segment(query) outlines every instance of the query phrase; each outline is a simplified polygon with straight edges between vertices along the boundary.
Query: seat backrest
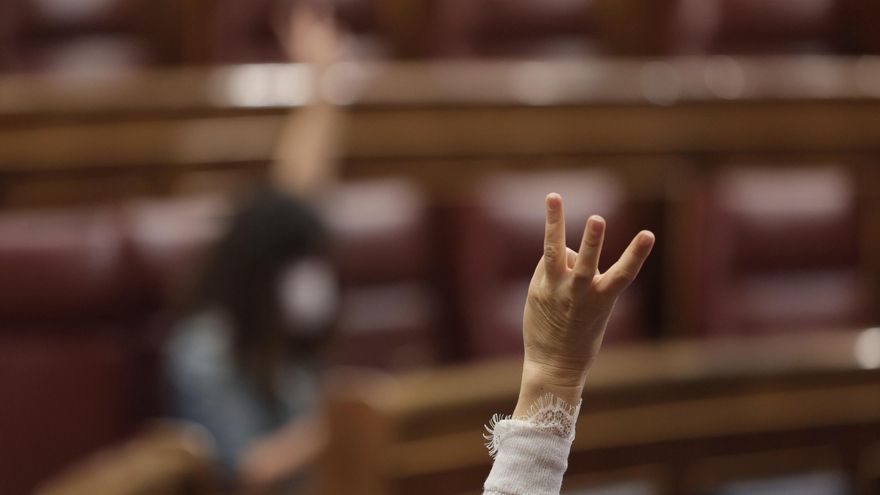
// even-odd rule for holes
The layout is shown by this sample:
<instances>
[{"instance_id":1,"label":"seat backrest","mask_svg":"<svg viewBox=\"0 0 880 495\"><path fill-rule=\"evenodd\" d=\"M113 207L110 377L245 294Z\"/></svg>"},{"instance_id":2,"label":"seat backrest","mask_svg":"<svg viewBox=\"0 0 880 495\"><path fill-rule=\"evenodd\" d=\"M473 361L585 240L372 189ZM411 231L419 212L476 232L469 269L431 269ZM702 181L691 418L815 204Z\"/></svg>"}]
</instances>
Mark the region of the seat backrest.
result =
<instances>
[{"instance_id":1,"label":"seat backrest","mask_svg":"<svg viewBox=\"0 0 880 495\"><path fill-rule=\"evenodd\" d=\"M200 21L205 23L206 40L193 40L207 45L205 50L208 63L249 63L280 62L288 59L284 52L282 41L279 37L281 28L286 26L283 19L289 12L283 8L286 2L275 0L258 0L243 2L232 0L213 0L203 3L206 8Z\"/></svg>"},{"instance_id":2,"label":"seat backrest","mask_svg":"<svg viewBox=\"0 0 880 495\"><path fill-rule=\"evenodd\" d=\"M753 166L724 168L704 184L691 211L700 219L692 223L694 239L699 243L688 263L688 272L696 276L689 299L700 332L716 333L739 332L760 332L800 328L859 325L868 321L868 286L861 274L859 245L860 217L854 179L844 167L772 167Z\"/></svg>"},{"instance_id":3,"label":"seat backrest","mask_svg":"<svg viewBox=\"0 0 880 495\"><path fill-rule=\"evenodd\" d=\"M46 0L21 0L13 2L12 40L15 61L17 70L75 69L98 67L139 66L165 61L175 48L166 46L176 41L176 23L171 20L172 15L164 1L151 2L143 0L82 0L68 1ZM158 26L164 26L164 31L160 32Z\"/></svg>"},{"instance_id":4,"label":"seat backrest","mask_svg":"<svg viewBox=\"0 0 880 495\"><path fill-rule=\"evenodd\" d=\"M880 36L877 31L876 26L880 17L880 4L871 0L838 0L843 30L845 48L851 53L866 53L875 54L880 53Z\"/></svg>"},{"instance_id":5,"label":"seat backrest","mask_svg":"<svg viewBox=\"0 0 880 495\"><path fill-rule=\"evenodd\" d=\"M839 21L838 17L837 0L784 0L772 2L763 2L759 0L719 0L717 29L710 48L712 52L729 53L825 53L835 51L838 46Z\"/></svg>"},{"instance_id":6,"label":"seat backrest","mask_svg":"<svg viewBox=\"0 0 880 495\"><path fill-rule=\"evenodd\" d=\"M201 272L212 246L222 234L231 213L231 204L224 197L206 196L170 199L134 201L124 206L125 235L132 258L132 265L143 284L150 292L147 297L158 305L174 305L184 302Z\"/></svg>"},{"instance_id":7,"label":"seat backrest","mask_svg":"<svg viewBox=\"0 0 880 495\"><path fill-rule=\"evenodd\" d=\"M4 275L0 281L0 322L67 322L82 319L93 321L98 317L113 317L130 310L135 300L132 296L131 280L127 279L125 269L126 263L119 216L110 209L92 209L69 212L59 211L29 211L4 213L0 219L0 270Z\"/></svg>"},{"instance_id":8,"label":"seat backrest","mask_svg":"<svg viewBox=\"0 0 880 495\"><path fill-rule=\"evenodd\" d=\"M440 56L492 56L496 57L571 55L589 53L592 18L591 2L586 0L564 0L551 2L530 0L500 1L494 0L474 2L465 0L443 0L435 4L432 18L433 54Z\"/></svg>"},{"instance_id":9,"label":"seat backrest","mask_svg":"<svg viewBox=\"0 0 880 495\"><path fill-rule=\"evenodd\" d=\"M827 53L839 49L841 30L838 0L785 0L770 3L757 0L666 0L651 2L603 0L596 0L596 28L603 50L610 53L647 55L736 53Z\"/></svg>"},{"instance_id":10,"label":"seat backrest","mask_svg":"<svg viewBox=\"0 0 880 495\"><path fill-rule=\"evenodd\" d=\"M79 0L62 2L53 0L24 0L19 2L22 13L23 28L27 30L29 35L53 37L63 35L86 33L103 33L124 32L133 29L136 25L140 0L107 0L97 1Z\"/></svg>"}]
</instances>

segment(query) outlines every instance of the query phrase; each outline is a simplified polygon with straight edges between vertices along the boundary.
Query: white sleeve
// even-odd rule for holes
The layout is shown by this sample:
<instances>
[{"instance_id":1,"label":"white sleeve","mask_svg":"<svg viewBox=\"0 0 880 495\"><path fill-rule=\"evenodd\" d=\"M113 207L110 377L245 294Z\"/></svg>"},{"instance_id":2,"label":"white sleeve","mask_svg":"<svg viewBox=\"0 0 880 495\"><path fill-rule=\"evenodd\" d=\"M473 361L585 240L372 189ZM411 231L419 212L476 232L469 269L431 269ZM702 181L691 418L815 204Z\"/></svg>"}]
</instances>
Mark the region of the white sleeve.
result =
<instances>
[{"instance_id":1,"label":"white sleeve","mask_svg":"<svg viewBox=\"0 0 880 495\"><path fill-rule=\"evenodd\" d=\"M501 417L496 415L487 427L487 447L495 460L491 471L484 485L484 495L559 495L575 431L575 424L580 406L572 406L549 394L532 406L527 416L522 418Z\"/></svg>"}]
</instances>

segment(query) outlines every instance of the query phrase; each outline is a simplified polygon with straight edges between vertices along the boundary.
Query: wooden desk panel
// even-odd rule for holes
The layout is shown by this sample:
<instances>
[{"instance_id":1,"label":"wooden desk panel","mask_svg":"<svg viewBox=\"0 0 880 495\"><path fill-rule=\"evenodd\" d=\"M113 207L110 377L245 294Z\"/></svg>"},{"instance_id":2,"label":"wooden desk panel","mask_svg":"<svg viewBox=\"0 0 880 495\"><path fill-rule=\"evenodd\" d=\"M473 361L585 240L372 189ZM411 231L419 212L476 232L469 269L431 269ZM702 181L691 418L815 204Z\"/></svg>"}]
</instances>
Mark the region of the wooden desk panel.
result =
<instances>
[{"instance_id":1,"label":"wooden desk panel","mask_svg":"<svg viewBox=\"0 0 880 495\"><path fill-rule=\"evenodd\" d=\"M864 368L864 349L855 351L867 341L858 333L843 331L810 335L710 342L680 342L606 350L591 373L571 459L570 472L576 476L657 464L672 478L680 481L701 458L714 456L743 455L785 449L826 448L848 459L880 438L880 371ZM374 490L362 493L455 493L468 491L468 483L480 483L490 467L481 434L483 425L492 413L512 409L518 389L519 363L507 361L404 376L369 390L353 402L340 400L337 411L358 410L359 420L342 413L333 417L346 428L348 439L369 439L355 449L373 453L362 473ZM348 458L348 462L363 466L364 460Z\"/></svg>"}]
</instances>

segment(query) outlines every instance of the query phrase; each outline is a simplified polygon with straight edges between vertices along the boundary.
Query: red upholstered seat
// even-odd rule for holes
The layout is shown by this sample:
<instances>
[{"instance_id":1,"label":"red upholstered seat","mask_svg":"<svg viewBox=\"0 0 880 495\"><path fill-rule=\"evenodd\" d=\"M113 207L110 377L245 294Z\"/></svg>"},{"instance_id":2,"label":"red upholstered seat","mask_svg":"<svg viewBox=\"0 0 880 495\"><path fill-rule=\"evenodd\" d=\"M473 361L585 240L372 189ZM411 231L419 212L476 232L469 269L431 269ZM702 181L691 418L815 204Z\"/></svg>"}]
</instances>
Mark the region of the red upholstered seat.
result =
<instances>
[{"instance_id":1,"label":"red upholstered seat","mask_svg":"<svg viewBox=\"0 0 880 495\"><path fill-rule=\"evenodd\" d=\"M206 43L204 48L206 61L213 63L235 63L278 62L287 60L279 38L280 30L286 27L282 22L287 13L286 9L282 10L286 2L274 0L255 0L244 2L233 0L213 0L206 4L204 23L206 39L193 40L198 43Z\"/></svg>"},{"instance_id":2,"label":"red upholstered seat","mask_svg":"<svg viewBox=\"0 0 880 495\"><path fill-rule=\"evenodd\" d=\"M193 282L203 268L206 255L225 227L232 207L227 199L217 196L202 196L189 198L135 201L124 206L125 233L132 258L132 269L136 270L148 292L146 298L158 305L179 302L186 297L186 292L193 289Z\"/></svg>"},{"instance_id":3,"label":"red upholstered seat","mask_svg":"<svg viewBox=\"0 0 880 495\"><path fill-rule=\"evenodd\" d=\"M698 244L690 261L690 270L696 278L689 300L693 311L692 320L700 331L710 334L761 332L860 325L870 321L868 284L859 268L859 214L854 179L841 167L783 168L738 167L724 170L706 182L693 206L699 221L693 223Z\"/></svg>"},{"instance_id":4,"label":"red upholstered seat","mask_svg":"<svg viewBox=\"0 0 880 495\"><path fill-rule=\"evenodd\" d=\"M334 357L337 362L356 365L376 365L393 368L420 366L433 363L438 359L437 296L433 281L434 268L432 261L435 255L428 225L428 211L424 196L413 184L403 180L389 179L344 183L329 195L322 211L330 229L334 257L339 271L342 290L339 345Z\"/></svg>"},{"instance_id":5,"label":"red upholstered seat","mask_svg":"<svg viewBox=\"0 0 880 495\"><path fill-rule=\"evenodd\" d=\"M622 184L611 175L598 170L588 171L510 174L493 176L476 189L479 193L472 206L462 213L462 235L460 241L460 304L463 309L470 354L474 356L489 356L522 352L522 314L528 282L541 255L544 217L543 198L551 191L559 192L564 198L568 246L577 250L587 216L598 213L606 218L609 226L600 266L604 271L618 257L634 234L642 227L627 204ZM646 317L641 282L625 293L611 321L606 337L611 342L637 338L645 334Z\"/></svg>"},{"instance_id":6,"label":"red upholstered seat","mask_svg":"<svg viewBox=\"0 0 880 495\"><path fill-rule=\"evenodd\" d=\"M769 2L758 0L660 0L649 2L634 0L596 0L596 22L603 49L609 53L651 55L663 54L752 53L825 53L840 50L841 12L838 8L839 0L784 0Z\"/></svg>"},{"instance_id":7,"label":"red upholstered seat","mask_svg":"<svg viewBox=\"0 0 880 495\"><path fill-rule=\"evenodd\" d=\"M0 216L0 333L0 395L4 405L0 410L0 473L4 493L26 494L33 484L83 454L129 432L139 417L150 412L150 406L141 400L152 395L139 387L141 378L134 369L140 361L132 340L145 320L143 310L137 306L140 290L129 277L118 216L113 211L88 209L75 212L40 212L6 213Z\"/></svg>"},{"instance_id":8,"label":"red upholstered seat","mask_svg":"<svg viewBox=\"0 0 880 495\"><path fill-rule=\"evenodd\" d=\"M839 22L837 5L837 0L776 0L772 2L757 0L719 0L719 17L716 34L711 47L712 52L731 53L827 53L835 51L838 47L837 31Z\"/></svg>"},{"instance_id":9,"label":"red upholstered seat","mask_svg":"<svg viewBox=\"0 0 880 495\"><path fill-rule=\"evenodd\" d=\"M589 54L593 49L591 38L593 24L591 0L559 0L547 1L525 0L444 0L436 3L432 19L434 39L432 48L433 54L441 56L488 56L499 57L524 56L528 57L549 56L571 56Z\"/></svg>"},{"instance_id":10,"label":"red upholstered seat","mask_svg":"<svg viewBox=\"0 0 880 495\"><path fill-rule=\"evenodd\" d=\"M876 28L880 20L880 4L873 0L837 0L842 19L842 33L845 37L844 42L848 51L855 53L868 53L875 54L880 53L880 33Z\"/></svg>"},{"instance_id":11,"label":"red upholstered seat","mask_svg":"<svg viewBox=\"0 0 880 495\"><path fill-rule=\"evenodd\" d=\"M124 262L119 217L109 210L85 210L71 213L33 211L4 214L0 222L0 271L3 275L0 285L0 319L7 321L37 322L58 321L118 314L130 309L131 300L123 270Z\"/></svg>"},{"instance_id":12,"label":"red upholstered seat","mask_svg":"<svg viewBox=\"0 0 880 495\"><path fill-rule=\"evenodd\" d=\"M140 0L109 0L99 1L77 0L18 0L9 3L7 25L9 33L11 69L19 71L52 70L114 69L164 63L174 49L166 47L158 38L157 26L162 25L165 3ZM175 33L166 31L162 34L173 43Z\"/></svg>"}]
</instances>

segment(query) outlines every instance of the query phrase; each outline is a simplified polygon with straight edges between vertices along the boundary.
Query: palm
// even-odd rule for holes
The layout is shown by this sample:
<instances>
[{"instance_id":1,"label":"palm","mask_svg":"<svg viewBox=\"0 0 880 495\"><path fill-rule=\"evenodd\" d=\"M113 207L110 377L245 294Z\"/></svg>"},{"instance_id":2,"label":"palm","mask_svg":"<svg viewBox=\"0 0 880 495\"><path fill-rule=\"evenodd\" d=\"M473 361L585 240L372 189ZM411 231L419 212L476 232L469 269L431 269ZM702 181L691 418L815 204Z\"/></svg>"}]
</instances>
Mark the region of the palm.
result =
<instances>
[{"instance_id":1,"label":"palm","mask_svg":"<svg viewBox=\"0 0 880 495\"><path fill-rule=\"evenodd\" d=\"M295 6L291 16L286 43L288 53L297 61L324 67L336 62L340 59L343 51L344 37L339 29L331 12L321 11L313 5L303 3Z\"/></svg>"}]
</instances>

